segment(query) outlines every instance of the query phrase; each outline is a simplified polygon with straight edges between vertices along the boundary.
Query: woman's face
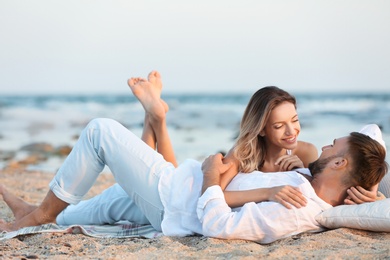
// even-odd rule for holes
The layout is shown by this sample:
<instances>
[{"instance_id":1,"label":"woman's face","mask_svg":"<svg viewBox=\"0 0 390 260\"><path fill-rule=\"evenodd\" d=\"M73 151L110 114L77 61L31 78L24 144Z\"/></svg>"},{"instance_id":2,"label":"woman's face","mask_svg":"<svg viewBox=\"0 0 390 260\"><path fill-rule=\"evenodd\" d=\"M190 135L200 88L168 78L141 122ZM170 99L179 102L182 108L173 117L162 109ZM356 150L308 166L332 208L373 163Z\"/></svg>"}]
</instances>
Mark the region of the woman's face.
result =
<instances>
[{"instance_id":1,"label":"woman's face","mask_svg":"<svg viewBox=\"0 0 390 260\"><path fill-rule=\"evenodd\" d=\"M297 138L300 132L300 125L297 113L294 104L288 102L284 102L279 105L273 109L267 122L264 130L261 134L265 136L267 143L283 148L288 149L292 149L296 148L297 144Z\"/></svg>"}]
</instances>

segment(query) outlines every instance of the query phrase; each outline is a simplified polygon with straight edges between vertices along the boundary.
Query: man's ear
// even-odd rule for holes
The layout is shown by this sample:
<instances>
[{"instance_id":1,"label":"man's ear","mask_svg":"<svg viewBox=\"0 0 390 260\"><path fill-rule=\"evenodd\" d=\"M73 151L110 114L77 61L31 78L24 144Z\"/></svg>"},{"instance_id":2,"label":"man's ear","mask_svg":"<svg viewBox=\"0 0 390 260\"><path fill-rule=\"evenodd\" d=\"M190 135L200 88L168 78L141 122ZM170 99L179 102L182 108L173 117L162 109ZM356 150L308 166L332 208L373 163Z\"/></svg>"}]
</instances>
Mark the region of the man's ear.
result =
<instances>
[{"instance_id":1,"label":"man's ear","mask_svg":"<svg viewBox=\"0 0 390 260\"><path fill-rule=\"evenodd\" d=\"M340 169L346 167L348 164L348 160L346 158L342 157L338 157L334 159L332 163L332 168L335 169Z\"/></svg>"}]
</instances>

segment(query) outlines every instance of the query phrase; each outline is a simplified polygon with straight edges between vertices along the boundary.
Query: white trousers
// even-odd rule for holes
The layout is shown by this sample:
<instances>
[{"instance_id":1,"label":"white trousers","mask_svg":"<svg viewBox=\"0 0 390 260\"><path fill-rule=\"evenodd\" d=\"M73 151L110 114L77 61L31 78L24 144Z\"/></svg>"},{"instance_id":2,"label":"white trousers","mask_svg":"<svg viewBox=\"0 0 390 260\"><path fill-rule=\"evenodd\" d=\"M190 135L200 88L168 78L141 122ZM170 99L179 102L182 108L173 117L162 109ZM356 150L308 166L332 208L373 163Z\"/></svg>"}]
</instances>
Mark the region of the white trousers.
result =
<instances>
[{"instance_id":1,"label":"white trousers","mask_svg":"<svg viewBox=\"0 0 390 260\"><path fill-rule=\"evenodd\" d=\"M164 209L159 196L158 187L159 180L162 173L174 171L174 166L170 163L165 161L163 157L131 132L116 121L109 119L93 119L82 132L78 141L50 184L50 188L58 198L70 204L57 218L57 223L61 225L80 224L111 224L121 220L126 220L142 224L151 224L156 230L161 231L161 223L164 213ZM96 180L106 164L109 167L117 183L92 199L80 202Z\"/></svg>"}]
</instances>

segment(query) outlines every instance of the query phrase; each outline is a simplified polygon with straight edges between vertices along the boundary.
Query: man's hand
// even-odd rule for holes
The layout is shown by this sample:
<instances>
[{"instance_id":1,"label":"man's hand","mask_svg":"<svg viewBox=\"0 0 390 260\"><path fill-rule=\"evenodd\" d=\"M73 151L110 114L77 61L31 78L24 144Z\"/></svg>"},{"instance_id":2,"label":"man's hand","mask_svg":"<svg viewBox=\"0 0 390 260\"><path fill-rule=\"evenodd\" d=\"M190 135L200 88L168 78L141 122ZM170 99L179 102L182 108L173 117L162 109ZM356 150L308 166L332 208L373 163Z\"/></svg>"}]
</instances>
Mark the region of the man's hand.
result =
<instances>
[{"instance_id":1,"label":"man's hand","mask_svg":"<svg viewBox=\"0 0 390 260\"><path fill-rule=\"evenodd\" d=\"M230 162L226 163L223 163L223 158L222 154L218 153L219 154L211 155L207 158L205 160L202 165L202 170L204 177L203 181L202 194L203 194L205 190L209 187L216 185L220 185L220 175L223 174L230 169L233 165L234 164Z\"/></svg>"},{"instance_id":2,"label":"man's hand","mask_svg":"<svg viewBox=\"0 0 390 260\"><path fill-rule=\"evenodd\" d=\"M380 197L378 197L378 188L379 184L375 184L370 190L366 190L363 188L359 186L355 187L351 187L351 188L347 190L348 196L344 201L345 204L350 205L359 204L369 202L373 202L379 199L383 199Z\"/></svg>"}]
</instances>

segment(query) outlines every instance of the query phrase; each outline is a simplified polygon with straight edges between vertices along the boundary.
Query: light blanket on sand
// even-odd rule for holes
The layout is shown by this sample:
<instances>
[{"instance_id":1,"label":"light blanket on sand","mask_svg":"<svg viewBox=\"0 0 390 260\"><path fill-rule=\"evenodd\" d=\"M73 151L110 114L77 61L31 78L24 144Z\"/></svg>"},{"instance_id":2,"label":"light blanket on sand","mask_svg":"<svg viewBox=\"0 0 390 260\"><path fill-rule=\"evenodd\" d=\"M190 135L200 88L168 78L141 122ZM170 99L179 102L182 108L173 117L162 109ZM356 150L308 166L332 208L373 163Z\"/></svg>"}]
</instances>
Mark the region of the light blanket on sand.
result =
<instances>
[{"instance_id":1,"label":"light blanket on sand","mask_svg":"<svg viewBox=\"0 0 390 260\"><path fill-rule=\"evenodd\" d=\"M0 235L0 240L4 240L24 235L28 235L42 233L61 233L82 234L87 235L92 237L105 238L130 238L134 237L141 238L152 238L159 237L163 235L162 233L157 231L150 225L141 225L130 223L119 223L114 225L81 225L61 226L54 224L46 224L38 226L28 227L22 228L16 231L7 232L3 231Z\"/></svg>"}]
</instances>

